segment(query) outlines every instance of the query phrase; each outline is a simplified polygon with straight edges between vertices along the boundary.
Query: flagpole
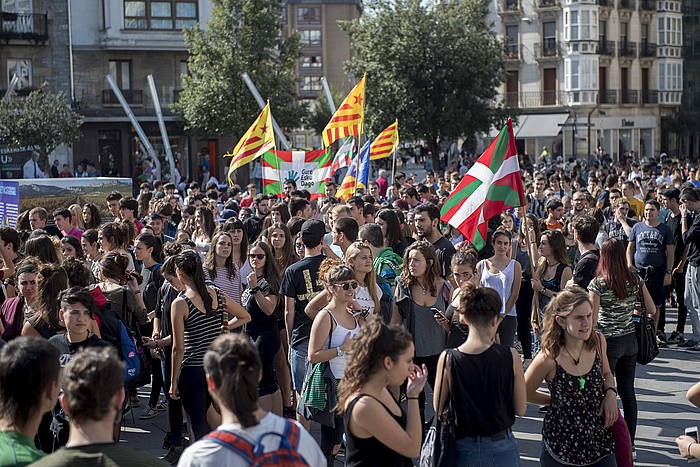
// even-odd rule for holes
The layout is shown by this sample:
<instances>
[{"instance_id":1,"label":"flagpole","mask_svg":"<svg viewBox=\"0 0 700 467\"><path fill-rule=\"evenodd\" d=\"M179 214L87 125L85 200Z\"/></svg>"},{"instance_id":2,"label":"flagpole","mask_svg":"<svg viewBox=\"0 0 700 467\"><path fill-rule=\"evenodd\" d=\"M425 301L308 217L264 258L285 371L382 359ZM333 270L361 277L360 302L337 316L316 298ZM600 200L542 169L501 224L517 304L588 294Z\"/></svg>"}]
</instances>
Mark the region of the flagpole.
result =
<instances>
[{"instance_id":1,"label":"flagpole","mask_svg":"<svg viewBox=\"0 0 700 467\"><path fill-rule=\"evenodd\" d=\"M397 157L398 145L395 148L393 153L392 170L391 184L393 187L393 185L395 181L396 158Z\"/></svg>"}]
</instances>

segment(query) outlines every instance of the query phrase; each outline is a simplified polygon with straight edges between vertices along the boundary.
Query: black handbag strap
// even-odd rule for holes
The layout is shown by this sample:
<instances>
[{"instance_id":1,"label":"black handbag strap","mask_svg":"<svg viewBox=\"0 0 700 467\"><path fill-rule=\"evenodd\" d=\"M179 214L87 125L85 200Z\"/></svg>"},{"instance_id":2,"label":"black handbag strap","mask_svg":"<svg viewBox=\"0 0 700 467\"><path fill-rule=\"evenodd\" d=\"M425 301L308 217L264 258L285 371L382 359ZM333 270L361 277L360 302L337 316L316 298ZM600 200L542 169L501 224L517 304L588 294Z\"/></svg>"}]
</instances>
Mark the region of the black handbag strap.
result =
<instances>
[{"instance_id":1,"label":"black handbag strap","mask_svg":"<svg viewBox=\"0 0 700 467\"><path fill-rule=\"evenodd\" d=\"M442 397L443 389L446 383L445 378L445 372L449 371L450 361L450 349L445 349L445 357L442 368L440 389L438 393L438 403L440 403ZM440 415L444 413L449 410L451 404L452 390L450 393L443 406L440 414L436 414L436 419L440 418ZM451 371L449 374L451 375Z\"/></svg>"}]
</instances>

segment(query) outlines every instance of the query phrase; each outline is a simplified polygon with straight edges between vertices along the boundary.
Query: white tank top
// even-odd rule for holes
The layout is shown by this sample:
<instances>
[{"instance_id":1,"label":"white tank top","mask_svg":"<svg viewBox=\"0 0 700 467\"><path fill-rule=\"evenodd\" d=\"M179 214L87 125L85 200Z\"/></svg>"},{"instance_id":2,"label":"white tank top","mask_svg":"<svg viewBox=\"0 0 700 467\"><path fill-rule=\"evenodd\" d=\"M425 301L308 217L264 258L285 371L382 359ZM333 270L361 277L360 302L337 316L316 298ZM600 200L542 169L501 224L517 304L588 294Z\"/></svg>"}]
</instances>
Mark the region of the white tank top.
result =
<instances>
[{"instance_id":1,"label":"white tank top","mask_svg":"<svg viewBox=\"0 0 700 467\"><path fill-rule=\"evenodd\" d=\"M354 329L348 329L339 324L335 318L331 310L326 308L325 310L331 317L334 323L333 330L330 336L330 341L327 347L332 349L342 346L348 333L350 333L350 337L353 338L359 333L360 327L357 319L353 317L355 324ZM333 374L338 380L343 378L346 365L347 354L341 356L337 356L330 360L329 363L330 368Z\"/></svg>"},{"instance_id":2,"label":"white tank top","mask_svg":"<svg viewBox=\"0 0 700 467\"><path fill-rule=\"evenodd\" d=\"M515 260L511 259L506 268L502 271L498 273L490 273L487 260L480 261L477 267L481 266L481 271L480 286L487 287L494 289L500 295L502 302L501 315L516 316L516 310L514 305L510 310L505 310L506 303L511 294L514 278L514 270Z\"/></svg>"}]
</instances>

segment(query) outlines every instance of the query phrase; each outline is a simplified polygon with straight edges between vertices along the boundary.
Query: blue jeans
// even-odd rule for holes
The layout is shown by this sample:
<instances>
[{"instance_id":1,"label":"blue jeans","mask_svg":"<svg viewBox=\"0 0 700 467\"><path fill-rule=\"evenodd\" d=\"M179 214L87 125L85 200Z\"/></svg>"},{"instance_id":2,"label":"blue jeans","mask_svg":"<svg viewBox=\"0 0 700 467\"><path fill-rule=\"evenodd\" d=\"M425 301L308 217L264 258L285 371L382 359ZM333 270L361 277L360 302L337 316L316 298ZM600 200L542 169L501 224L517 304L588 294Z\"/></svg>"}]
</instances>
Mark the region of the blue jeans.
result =
<instances>
[{"instance_id":1,"label":"blue jeans","mask_svg":"<svg viewBox=\"0 0 700 467\"><path fill-rule=\"evenodd\" d=\"M462 467L515 467L520 466L519 452L517 442L511 430L509 430L505 438L500 440L493 441L488 437L469 437L456 440L457 461L456 465Z\"/></svg>"},{"instance_id":2,"label":"blue jeans","mask_svg":"<svg viewBox=\"0 0 700 467\"><path fill-rule=\"evenodd\" d=\"M301 393L308 363L308 342L295 348L294 347L290 349L290 358L292 382L293 389L297 392Z\"/></svg>"}]
</instances>

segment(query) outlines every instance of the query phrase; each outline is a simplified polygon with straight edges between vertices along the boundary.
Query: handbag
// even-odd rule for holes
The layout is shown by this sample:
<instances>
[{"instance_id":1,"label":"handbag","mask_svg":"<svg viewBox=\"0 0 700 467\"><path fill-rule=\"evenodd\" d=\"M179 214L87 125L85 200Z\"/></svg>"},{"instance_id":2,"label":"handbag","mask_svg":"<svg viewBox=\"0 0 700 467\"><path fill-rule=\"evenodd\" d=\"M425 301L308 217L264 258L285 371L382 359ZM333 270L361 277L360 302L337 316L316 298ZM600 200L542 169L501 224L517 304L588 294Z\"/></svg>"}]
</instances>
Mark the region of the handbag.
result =
<instances>
[{"instance_id":1,"label":"handbag","mask_svg":"<svg viewBox=\"0 0 700 467\"><path fill-rule=\"evenodd\" d=\"M639 364L645 365L653 361L659 352L658 344L656 340L656 331L654 321L647 316L646 307L643 294L643 283L640 279L638 297L640 303L641 315L638 321L635 321L635 330L638 347L637 360Z\"/></svg>"},{"instance_id":2,"label":"handbag","mask_svg":"<svg viewBox=\"0 0 700 467\"><path fill-rule=\"evenodd\" d=\"M618 418L611 428L614 442L614 450L617 463L617 467L633 467L632 444L626 421L618 409Z\"/></svg>"},{"instance_id":3,"label":"handbag","mask_svg":"<svg viewBox=\"0 0 700 467\"><path fill-rule=\"evenodd\" d=\"M455 429L456 423L455 414L453 408L453 392L450 390L450 394L445 402L442 412L434 416L432 425L429 429L424 442L421 448L421 452L419 464L420 467L451 467L456 465L456 444ZM446 370L450 367L450 357L451 351L447 349L441 379L441 383L438 400L440 400L442 395L442 389L445 383L444 375Z\"/></svg>"}]
</instances>

